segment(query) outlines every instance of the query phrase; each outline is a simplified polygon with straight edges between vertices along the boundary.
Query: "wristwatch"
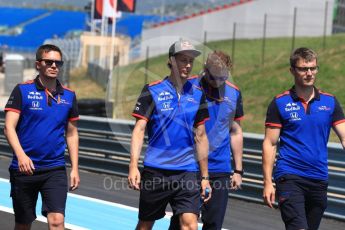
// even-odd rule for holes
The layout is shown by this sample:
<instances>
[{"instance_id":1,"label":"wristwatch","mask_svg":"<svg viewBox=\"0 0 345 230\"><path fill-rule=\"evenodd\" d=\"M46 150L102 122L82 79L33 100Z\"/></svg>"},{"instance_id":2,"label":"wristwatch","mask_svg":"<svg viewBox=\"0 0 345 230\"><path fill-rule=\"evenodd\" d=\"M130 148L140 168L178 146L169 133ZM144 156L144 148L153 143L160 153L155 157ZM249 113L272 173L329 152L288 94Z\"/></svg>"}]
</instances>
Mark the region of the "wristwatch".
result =
<instances>
[{"instance_id":1,"label":"wristwatch","mask_svg":"<svg viewBox=\"0 0 345 230\"><path fill-rule=\"evenodd\" d=\"M209 180L209 176L203 176L202 175L201 180Z\"/></svg>"},{"instance_id":2,"label":"wristwatch","mask_svg":"<svg viewBox=\"0 0 345 230\"><path fill-rule=\"evenodd\" d=\"M242 170L238 170L236 169L235 168L234 173L240 174L242 177L244 173L243 168Z\"/></svg>"}]
</instances>

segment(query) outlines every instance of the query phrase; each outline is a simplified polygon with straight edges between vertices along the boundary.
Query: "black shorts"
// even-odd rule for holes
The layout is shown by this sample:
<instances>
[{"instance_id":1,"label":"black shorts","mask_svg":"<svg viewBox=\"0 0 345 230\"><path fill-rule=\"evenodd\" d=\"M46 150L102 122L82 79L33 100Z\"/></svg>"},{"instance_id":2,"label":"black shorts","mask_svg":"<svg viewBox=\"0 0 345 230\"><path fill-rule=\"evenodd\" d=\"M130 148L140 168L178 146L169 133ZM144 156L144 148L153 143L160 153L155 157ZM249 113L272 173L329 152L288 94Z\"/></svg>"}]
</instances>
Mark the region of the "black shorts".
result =
<instances>
[{"instance_id":1,"label":"black shorts","mask_svg":"<svg viewBox=\"0 0 345 230\"><path fill-rule=\"evenodd\" d=\"M15 222L22 224L29 224L36 219L36 205L38 197L38 193L40 192L42 197L42 207L41 211L44 216L51 212L61 213L65 216L65 210L68 188L68 181L65 167L61 167L52 169L39 171L35 171L33 175L26 175L14 170L10 170L11 194L15 216Z\"/></svg>"},{"instance_id":2,"label":"black shorts","mask_svg":"<svg viewBox=\"0 0 345 230\"><path fill-rule=\"evenodd\" d=\"M327 206L327 192L328 182L323 180L317 180L301 177L294 175L284 175L276 180L276 188L279 206L284 223L287 230L302 229L309 229L311 230L318 229L320 223L324 212Z\"/></svg>"},{"instance_id":3,"label":"black shorts","mask_svg":"<svg viewBox=\"0 0 345 230\"><path fill-rule=\"evenodd\" d=\"M183 213L194 213L199 216L200 198L200 182L198 179L198 172L192 172L156 169L154 168L145 167L142 173L139 208L139 219L145 221L153 221L164 217L167 204L169 203L175 216Z\"/></svg>"}]
</instances>

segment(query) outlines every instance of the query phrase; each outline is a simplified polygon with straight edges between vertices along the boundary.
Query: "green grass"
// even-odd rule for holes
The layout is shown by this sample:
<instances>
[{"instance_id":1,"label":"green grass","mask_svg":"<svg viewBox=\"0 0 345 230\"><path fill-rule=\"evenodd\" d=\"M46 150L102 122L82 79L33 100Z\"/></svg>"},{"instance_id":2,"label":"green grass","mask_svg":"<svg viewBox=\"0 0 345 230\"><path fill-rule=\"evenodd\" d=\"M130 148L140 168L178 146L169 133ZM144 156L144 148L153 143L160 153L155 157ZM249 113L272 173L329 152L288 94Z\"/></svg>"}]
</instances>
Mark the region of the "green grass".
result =
<instances>
[{"instance_id":1,"label":"green grass","mask_svg":"<svg viewBox=\"0 0 345 230\"><path fill-rule=\"evenodd\" d=\"M234 58L234 67L232 73L233 78L231 79L242 91L245 114L245 119L242 123L245 132L264 133L264 122L267 106L274 96L290 88L293 84L293 78L289 72L289 56L292 49L292 45L291 38L266 39L265 60L264 66L262 63L262 39L246 40L236 40ZM317 76L317 81L316 86L325 91L336 95L343 108L345 107L345 85L343 82L345 78L345 33L326 37L326 47L323 48L323 37L311 38L297 38L295 41L295 47L305 46L314 49L319 55L319 62L320 70ZM130 115L136 101L145 82L145 62L140 62L129 66L114 70L114 87L116 90L116 79L118 79L119 85L117 92L118 98L115 109L116 118L132 119ZM150 82L161 79L170 72L166 66L167 55L163 55L149 60L148 77L148 82ZM212 50L216 49L224 51L230 54L232 51L232 40L212 42L206 44L207 50ZM194 64L193 73L196 74L202 69L203 55L199 55ZM204 50L203 46L198 49ZM334 135L331 140L335 140Z\"/></svg>"},{"instance_id":2,"label":"green grass","mask_svg":"<svg viewBox=\"0 0 345 230\"><path fill-rule=\"evenodd\" d=\"M105 97L105 90L94 81L88 76L87 77L86 69L84 68L79 68L71 71L70 76L70 83L69 87L75 91L78 98L78 99L87 98L97 98L104 99Z\"/></svg>"}]
</instances>

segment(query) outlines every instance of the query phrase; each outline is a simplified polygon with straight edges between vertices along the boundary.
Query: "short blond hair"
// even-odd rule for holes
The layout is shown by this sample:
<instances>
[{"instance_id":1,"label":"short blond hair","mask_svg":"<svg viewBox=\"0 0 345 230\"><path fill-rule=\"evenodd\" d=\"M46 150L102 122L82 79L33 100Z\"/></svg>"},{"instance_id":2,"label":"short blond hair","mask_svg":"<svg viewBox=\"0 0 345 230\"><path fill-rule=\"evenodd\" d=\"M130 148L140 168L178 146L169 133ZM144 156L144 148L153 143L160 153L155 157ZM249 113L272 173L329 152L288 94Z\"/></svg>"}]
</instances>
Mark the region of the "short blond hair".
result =
<instances>
[{"instance_id":1,"label":"short blond hair","mask_svg":"<svg viewBox=\"0 0 345 230\"><path fill-rule=\"evenodd\" d=\"M205 68L208 69L212 68L223 69L227 68L226 69L230 70L232 66L232 61L229 55L221 51L217 51L217 50L209 54L205 63Z\"/></svg>"},{"instance_id":2,"label":"short blond hair","mask_svg":"<svg viewBox=\"0 0 345 230\"><path fill-rule=\"evenodd\" d=\"M230 56L221 51L215 51L211 53L208 56L204 66L204 71L206 71L210 73L212 75L228 75L232 66L232 62Z\"/></svg>"}]
</instances>

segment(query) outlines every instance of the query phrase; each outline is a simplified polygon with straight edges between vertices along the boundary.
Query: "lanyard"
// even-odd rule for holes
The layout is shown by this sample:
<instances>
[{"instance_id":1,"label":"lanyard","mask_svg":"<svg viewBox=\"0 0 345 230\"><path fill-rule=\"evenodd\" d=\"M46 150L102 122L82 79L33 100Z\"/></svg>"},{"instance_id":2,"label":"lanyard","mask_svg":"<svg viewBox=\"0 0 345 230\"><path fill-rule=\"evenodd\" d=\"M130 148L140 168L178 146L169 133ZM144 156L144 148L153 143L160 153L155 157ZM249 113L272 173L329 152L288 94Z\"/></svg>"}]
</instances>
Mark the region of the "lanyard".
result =
<instances>
[{"instance_id":1,"label":"lanyard","mask_svg":"<svg viewBox=\"0 0 345 230\"><path fill-rule=\"evenodd\" d=\"M55 101L56 101L57 104L60 104L60 94L58 94L58 99L56 99L48 89L45 89L46 94L50 97Z\"/></svg>"}]
</instances>

